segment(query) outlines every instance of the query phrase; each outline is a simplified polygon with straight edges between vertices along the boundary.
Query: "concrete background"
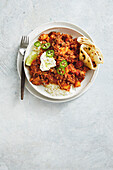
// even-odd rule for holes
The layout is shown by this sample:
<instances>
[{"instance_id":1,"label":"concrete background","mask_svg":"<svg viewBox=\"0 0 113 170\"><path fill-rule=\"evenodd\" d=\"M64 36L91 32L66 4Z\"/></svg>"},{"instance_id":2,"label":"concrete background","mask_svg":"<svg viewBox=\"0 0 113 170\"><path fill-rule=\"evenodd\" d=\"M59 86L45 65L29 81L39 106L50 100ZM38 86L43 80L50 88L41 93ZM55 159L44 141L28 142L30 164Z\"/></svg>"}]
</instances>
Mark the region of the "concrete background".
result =
<instances>
[{"instance_id":1,"label":"concrete background","mask_svg":"<svg viewBox=\"0 0 113 170\"><path fill-rule=\"evenodd\" d=\"M113 51L113 0L62 0L0 0L0 170L113 170ZM100 66L99 73L93 86L82 96L76 100L67 103L59 104L53 104L42 101L34 97L26 89L24 101L20 101L20 80L17 73L16 62L17 51L20 41L22 35L25 35L39 25L52 21L65 21L73 23L81 27L88 32L102 51L104 56L104 64Z\"/></svg>"}]
</instances>

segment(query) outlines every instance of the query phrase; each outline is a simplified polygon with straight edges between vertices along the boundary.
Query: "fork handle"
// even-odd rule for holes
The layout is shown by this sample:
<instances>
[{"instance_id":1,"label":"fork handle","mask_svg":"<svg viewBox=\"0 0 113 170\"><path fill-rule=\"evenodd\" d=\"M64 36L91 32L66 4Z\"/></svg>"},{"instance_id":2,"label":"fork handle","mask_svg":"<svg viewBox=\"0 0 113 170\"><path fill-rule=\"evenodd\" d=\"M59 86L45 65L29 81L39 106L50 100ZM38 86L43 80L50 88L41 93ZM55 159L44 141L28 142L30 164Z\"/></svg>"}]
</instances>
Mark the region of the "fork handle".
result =
<instances>
[{"instance_id":1,"label":"fork handle","mask_svg":"<svg viewBox=\"0 0 113 170\"><path fill-rule=\"evenodd\" d=\"M21 73L21 100L23 100L24 94L24 90L25 82L25 78L24 65L24 60L22 60L22 64Z\"/></svg>"}]
</instances>

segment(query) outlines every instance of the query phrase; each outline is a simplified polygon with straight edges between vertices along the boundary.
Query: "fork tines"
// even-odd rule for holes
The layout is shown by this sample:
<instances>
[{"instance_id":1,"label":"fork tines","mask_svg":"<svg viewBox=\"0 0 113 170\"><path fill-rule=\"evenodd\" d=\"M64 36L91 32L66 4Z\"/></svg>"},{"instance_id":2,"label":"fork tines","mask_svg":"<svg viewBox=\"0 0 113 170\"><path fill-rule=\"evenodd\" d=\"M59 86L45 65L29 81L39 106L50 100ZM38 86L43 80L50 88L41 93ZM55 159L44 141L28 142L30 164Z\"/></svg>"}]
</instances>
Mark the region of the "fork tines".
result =
<instances>
[{"instance_id":1,"label":"fork tines","mask_svg":"<svg viewBox=\"0 0 113 170\"><path fill-rule=\"evenodd\" d=\"M26 47L29 43L29 37L27 36L22 36L20 46L24 48L25 47L26 49Z\"/></svg>"}]
</instances>

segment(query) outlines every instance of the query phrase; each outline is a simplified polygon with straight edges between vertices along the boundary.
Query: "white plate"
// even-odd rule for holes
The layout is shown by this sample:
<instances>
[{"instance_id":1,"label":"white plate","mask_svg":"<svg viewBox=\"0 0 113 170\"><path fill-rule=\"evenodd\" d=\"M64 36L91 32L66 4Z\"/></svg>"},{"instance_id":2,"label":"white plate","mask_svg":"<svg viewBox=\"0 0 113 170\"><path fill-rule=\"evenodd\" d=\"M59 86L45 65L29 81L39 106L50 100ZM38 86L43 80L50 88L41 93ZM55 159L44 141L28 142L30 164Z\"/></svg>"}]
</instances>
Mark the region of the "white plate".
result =
<instances>
[{"instance_id":1,"label":"white plate","mask_svg":"<svg viewBox=\"0 0 113 170\"><path fill-rule=\"evenodd\" d=\"M38 86L34 85L30 82L29 81L30 75L28 69L25 67L24 66L26 77L27 77L26 86L29 91L37 97L47 101L58 102L63 102L71 100L78 97L86 91L90 86L93 83L98 71L98 69L95 71L91 70L87 72L85 79L83 80L81 84L82 84L81 87L76 88L76 91L72 94L71 94L64 96L52 96L46 92L44 87L42 86ZM42 33L48 33L52 31L57 31L70 34L74 37L77 37L83 35L92 40L89 35L80 28L74 25L68 23L62 22L55 22L53 23L49 23L41 26L37 28L28 35L30 39L30 43L26 51L25 59L26 61L26 58L29 54L31 50L31 48L34 43L37 39L38 36ZM18 53L17 66L17 67L19 75L20 75L21 62L21 58Z\"/></svg>"}]
</instances>

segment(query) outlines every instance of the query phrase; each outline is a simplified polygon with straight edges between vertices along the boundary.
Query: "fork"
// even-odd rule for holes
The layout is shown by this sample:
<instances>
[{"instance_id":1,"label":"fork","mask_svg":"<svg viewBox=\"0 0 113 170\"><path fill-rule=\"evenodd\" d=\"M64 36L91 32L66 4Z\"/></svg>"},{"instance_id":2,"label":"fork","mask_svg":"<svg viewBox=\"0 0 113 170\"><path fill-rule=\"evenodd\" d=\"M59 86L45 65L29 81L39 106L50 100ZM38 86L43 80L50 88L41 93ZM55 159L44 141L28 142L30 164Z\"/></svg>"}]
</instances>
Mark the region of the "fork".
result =
<instances>
[{"instance_id":1,"label":"fork","mask_svg":"<svg viewBox=\"0 0 113 170\"><path fill-rule=\"evenodd\" d=\"M19 51L23 57L22 60L21 74L21 100L23 100L24 94L25 78L24 65L24 57L26 50L27 47L29 43L29 37L25 36L22 36L21 43L20 42L20 47Z\"/></svg>"}]
</instances>

